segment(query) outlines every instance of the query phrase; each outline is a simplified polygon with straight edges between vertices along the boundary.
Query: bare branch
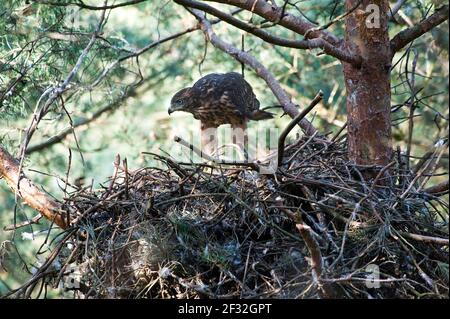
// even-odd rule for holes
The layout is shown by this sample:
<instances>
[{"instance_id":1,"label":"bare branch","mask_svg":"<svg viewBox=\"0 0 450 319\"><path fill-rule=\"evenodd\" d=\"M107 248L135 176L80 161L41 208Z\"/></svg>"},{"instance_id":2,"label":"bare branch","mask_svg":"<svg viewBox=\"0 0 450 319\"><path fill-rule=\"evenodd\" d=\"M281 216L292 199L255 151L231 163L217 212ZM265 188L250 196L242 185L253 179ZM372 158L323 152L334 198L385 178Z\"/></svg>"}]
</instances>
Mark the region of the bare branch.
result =
<instances>
[{"instance_id":1,"label":"bare branch","mask_svg":"<svg viewBox=\"0 0 450 319\"><path fill-rule=\"evenodd\" d=\"M283 199L277 197L276 207L285 213L296 225L296 227L300 234L310 254L310 264L312 269L312 273L314 281L318 284L320 290L325 297L331 298L333 295L330 285L323 282L323 268L324 264L322 255L319 244L314 236L314 232L311 227L304 222L302 217L301 212L294 213L289 209L283 206Z\"/></svg>"},{"instance_id":2,"label":"bare branch","mask_svg":"<svg viewBox=\"0 0 450 319\"><path fill-rule=\"evenodd\" d=\"M175 136L174 141L187 148L194 152L196 154L203 159L207 159L206 160L218 165L222 164L226 165L241 166L246 166L254 169L258 169L258 165L256 162L242 161L230 161L216 157L214 157L208 154L203 152L195 146L181 138L182 137ZM144 154L152 154L145 152L141 152Z\"/></svg>"},{"instance_id":3,"label":"bare branch","mask_svg":"<svg viewBox=\"0 0 450 319\"><path fill-rule=\"evenodd\" d=\"M415 240L424 242L429 243L431 243L445 246L449 246L449 239L447 238L435 237L416 234L405 232L399 232L402 236Z\"/></svg>"},{"instance_id":4,"label":"bare branch","mask_svg":"<svg viewBox=\"0 0 450 319\"><path fill-rule=\"evenodd\" d=\"M293 103L288 95L282 88L280 84L270 72L258 61L248 53L237 49L230 44L225 42L216 35L212 29L210 22L204 17L204 13L195 9L190 11L197 19L200 23L201 27L207 38L215 47L223 51L253 69L257 75L264 79L267 84L274 94L286 113L294 119L299 113L297 105ZM304 130L307 135L312 135L317 131L309 121L303 118L298 125Z\"/></svg>"},{"instance_id":5,"label":"bare branch","mask_svg":"<svg viewBox=\"0 0 450 319\"><path fill-rule=\"evenodd\" d=\"M390 10L388 13L388 19L390 20L394 20L394 18L397 13L407 0L398 0Z\"/></svg>"},{"instance_id":6,"label":"bare branch","mask_svg":"<svg viewBox=\"0 0 450 319\"><path fill-rule=\"evenodd\" d=\"M71 71L62 84L61 84L55 88L52 88L48 90L42 95L37 104L35 114L34 112L32 120L27 130L26 134L19 151L20 156L21 160L21 166L26 149L40 121L48 112L51 106L69 87L70 83L80 69L82 64L88 53L94 44L97 39L99 34L102 27L105 16L105 11L103 11L100 18L98 25L96 29L93 33L91 38L89 42L80 55L75 65ZM49 95L49 97L42 107L39 107L40 101L44 96Z\"/></svg>"},{"instance_id":7,"label":"bare branch","mask_svg":"<svg viewBox=\"0 0 450 319\"><path fill-rule=\"evenodd\" d=\"M449 193L449 180L447 180L433 186L427 188L422 191L425 192L425 193L437 196L442 196Z\"/></svg>"},{"instance_id":8,"label":"bare branch","mask_svg":"<svg viewBox=\"0 0 450 319\"><path fill-rule=\"evenodd\" d=\"M285 12L282 7L275 6L266 1L256 0L206 0L209 1L223 3L235 6L256 14L274 23L278 24L299 34L304 35L310 30L315 28L317 26L301 18ZM343 39L340 39L331 33L324 30L320 30L318 31L311 32L307 35L309 39L316 38L322 38L326 41L334 45L340 45Z\"/></svg>"},{"instance_id":9,"label":"bare branch","mask_svg":"<svg viewBox=\"0 0 450 319\"><path fill-rule=\"evenodd\" d=\"M293 119L280 135L278 142L278 167L282 165L283 158L284 154L284 150L285 142L286 138L290 132L313 108L321 101L323 97L323 93L321 89L316 96L311 102L310 105L306 108Z\"/></svg>"},{"instance_id":10,"label":"bare branch","mask_svg":"<svg viewBox=\"0 0 450 319\"><path fill-rule=\"evenodd\" d=\"M74 5L84 9L93 10L102 10L113 9L117 8L136 4L141 3L146 1L148 0L131 0L129 1L116 4L99 6L95 6L86 4L81 1L81 0L77 2L70 2L64 3L53 1L34 0L35 3L47 5L58 6L65 6Z\"/></svg>"},{"instance_id":11,"label":"bare branch","mask_svg":"<svg viewBox=\"0 0 450 319\"><path fill-rule=\"evenodd\" d=\"M122 62L128 59L137 57L141 55L151 49L158 46L163 43L173 40L184 35L194 31L199 30L199 27L195 26L168 36L161 39L157 41L152 42L140 49L130 53L124 56L119 58L108 65L99 76L89 87L89 89L92 89L100 83L112 69Z\"/></svg>"},{"instance_id":12,"label":"bare branch","mask_svg":"<svg viewBox=\"0 0 450 319\"><path fill-rule=\"evenodd\" d=\"M338 59L358 66L361 62L361 58L343 50L333 45L321 38L317 38L309 40L291 40L275 36L252 25L246 23L234 17L206 4L190 0L175 0L175 2L188 7L198 9L214 16L238 28L254 35L269 43L276 45L300 49L310 49L319 48L323 49L325 53ZM316 30L311 29L311 31L307 34L313 34Z\"/></svg>"},{"instance_id":13,"label":"bare branch","mask_svg":"<svg viewBox=\"0 0 450 319\"><path fill-rule=\"evenodd\" d=\"M331 20L325 24L321 26L308 30L306 34L305 33L305 38L309 38L309 34L313 33L315 31L319 31L324 30L328 28L335 23L345 18L356 10L361 4L362 0L359 0L354 6L342 14Z\"/></svg>"},{"instance_id":14,"label":"bare branch","mask_svg":"<svg viewBox=\"0 0 450 319\"><path fill-rule=\"evenodd\" d=\"M36 187L31 181L22 174L20 175L19 162L10 155L5 149L0 146L0 177L3 177L9 186L24 202L37 211L48 220L55 223L55 224L64 229L68 227L69 223L69 216L67 212L61 210L61 206L49 196Z\"/></svg>"},{"instance_id":15,"label":"bare branch","mask_svg":"<svg viewBox=\"0 0 450 319\"><path fill-rule=\"evenodd\" d=\"M26 150L25 154L30 154L47 148L64 140L66 137L74 132L75 128L86 126L97 119L102 115L109 112L112 112L120 106L122 105L125 100L135 95L136 91L132 88L130 91L123 95L121 97L105 106L94 113L91 116L79 119L74 121L73 125L64 129L56 135L51 137L47 140L34 145L29 146Z\"/></svg>"},{"instance_id":16,"label":"bare branch","mask_svg":"<svg viewBox=\"0 0 450 319\"><path fill-rule=\"evenodd\" d=\"M393 54L400 50L404 47L409 43L418 38L432 29L445 21L449 18L449 5L445 5L435 11L432 15L414 26L406 29L400 32L391 39L390 43Z\"/></svg>"},{"instance_id":17,"label":"bare branch","mask_svg":"<svg viewBox=\"0 0 450 319\"><path fill-rule=\"evenodd\" d=\"M199 30L201 28L198 26L194 26L160 39L152 42L148 44L140 49L134 51L130 51L127 55L123 56L112 62L107 66L99 76L89 87L89 89L92 89L100 83L112 69L124 61L133 58L138 57L143 54L152 49L164 43L175 39L195 31ZM216 21L211 21L211 24L215 24L221 22L220 18L215 20ZM234 15L240 11L240 9L234 11L230 16Z\"/></svg>"}]
</instances>

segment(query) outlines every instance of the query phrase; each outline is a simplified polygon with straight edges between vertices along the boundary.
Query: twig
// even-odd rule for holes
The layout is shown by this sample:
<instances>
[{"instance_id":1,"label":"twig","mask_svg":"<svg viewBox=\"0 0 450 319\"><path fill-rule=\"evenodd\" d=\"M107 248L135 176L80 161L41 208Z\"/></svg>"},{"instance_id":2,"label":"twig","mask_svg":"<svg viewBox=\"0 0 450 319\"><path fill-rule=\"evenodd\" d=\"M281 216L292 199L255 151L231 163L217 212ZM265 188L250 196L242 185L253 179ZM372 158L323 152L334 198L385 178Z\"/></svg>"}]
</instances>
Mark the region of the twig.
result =
<instances>
[{"instance_id":1,"label":"twig","mask_svg":"<svg viewBox=\"0 0 450 319\"><path fill-rule=\"evenodd\" d=\"M123 161L123 164L125 176L125 196L128 200L129 198L129 179L128 166L127 159L126 157Z\"/></svg>"},{"instance_id":2,"label":"twig","mask_svg":"<svg viewBox=\"0 0 450 319\"><path fill-rule=\"evenodd\" d=\"M432 243L440 245L449 246L449 240L448 238L444 238L428 236L399 231L398 233L403 236L411 239L428 243Z\"/></svg>"},{"instance_id":3,"label":"twig","mask_svg":"<svg viewBox=\"0 0 450 319\"><path fill-rule=\"evenodd\" d=\"M311 33L324 30L328 28L333 24L340 20L341 20L353 12L359 7L362 2L362 0L359 0L354 6L347 11L342 14L331 20L325 24L321 26L310 29L305 32L304 37L307 39Z\"/></svg>"},{"instance_id":4,"label":"twig","mask_svg":"<svg viewBox=\"0 0 450 319\"><path fill-rule=\"evenodd\" d=\"M427 188L422 191L427 194L431 194L435 196L442 196L448 193L449 191L449 180L447 180L433 186Z\"/></svg>"},{"instance_id":5,"label":"twig","mask_svg":"<svg viewBox=\"0 0 450 319\"><path fill-rule=\"evenodd\" d=\"M203 152L195 146L181 138L182 137L175 136L174 141L188 148L202 158L212 162L216 164L232 165L241 166L245 166L250 167L256 169L258 169L258 165L255 163L250 162L246 161L227 161L223 159L219 159L211 156L208 154Z\"/></svg>"},{"instance_id":6,"label":"twig","mask_svg":"<svg viewBox=\"0 0 450 319\"><path fill-rule=\"evenodd\" d=\"M348 123L346 122L336 133L331 140L331 142L335 142L339 136L344 130L347 127Z\"/></svg>"},{"instance_id":7,"label":"twig","mask_svg":"<svg viewBox=\"0 0 450 319\"><path fill-rule=\"evenodd\" d=\"M116 154L114 162L114 169L112 177L107 192L102 195L102 198L105 198L109 196L113 189L117 176L120 164L120 154Z\"/></svg>"},{"instance_id":8,"label":"twig","mask_svg":"<svg viewBox=\"0 0 450 319\"><path fill-rule=\"evenodd\" d=\"M82 2L84 1L71 2L63 3L54 1L38 0L33 0L36 2L40 4L56 6L64 6L75 5L81 8L89 10L101 10L114 9L122 7L136 4L144 2L149 0L132 0L116 4L109 5L105 4L101 6L97 6L89 5Z\"/></svg>"},{"instance_id":9,"label":"twig","mask_svg":"<svg viewBox=\"0 0 450 319\"><path fill-rule=\"evenodd\" d=\"M0 177L3 177L8 185L24 202L37 211L48 220L53 222L57 225L64 229L68 227L69 223L69 213L63 210L60 204L55 201L48 195L43 192L37 187L22 173L20 173L19 166L19 162L15 159L4 149L0 145Z\"/></svg>"},{"instance_id":10,"label":"twig","mask_svg":"<svg viewBox=\"0 0 450 319\"><path fill-rule=\"evenodd\" d=\"M24 157L26 153L26 149L39 123L48 112L51 106L69 87L72 80L78 72L84 60L96 41L101 30L105 16L105 11L103 11L96 29L93 33L89 42L80 55L74 67L64 81L60 85L55 88L51 88L44 93L39 100L36 106L36 110L33 116L31 123L26 132L24 140L21 145L19 153L20 155L20 170L21 172ZM49 97L42 107L39 107L41 99L48 94Z\"/></svg>"},{"instance_id":11,"label":"twig","mask_svg":"<svg viewBox=\"0 0 450 319\"><path fill-rule=\"evenodd\" d=\"M38 224L40 219L44 216L41 215L37 215L30 220L25 221L21 223L18 223L14 225L5 226L4 229L6 231L10 231L14 230L30 225L34 224Z\"/></svg>"},{"instance_id":12,"label":"twig","mask_svg":"<svg viewBox=\"0 0 450 319\"><path fill-rule=\"evenodd\" d=\"M245 266L243 279L242 281L244 284L245 285L247 275L248 267L250 256L250 254L252 247L253 242L251 240L249 246L249 247L247 255L246 262ZM243 297L244 289L241 290L240 298L242 299Z\"/></svg>"},{"instance_id":13,"label":"twig","mask_svg":"<svg viewBox=\"0 0 450 319\"><path fill-rule=\"evenodd\" d=\"M444 5L436 10L432 15L427 18L416 25L400 32L391 39L390 43L391 49L393 54L400 50L408 44L414 40L418 38L432 29L445 21L449 18L449 5Z\"/></svg>"},{"instance_id":14,"label":"twig","mask_svg":"<svg viewBox=\"0 0 450 319\"><path fill-rule=\"evenodd\" d=\"M158 46L163 43L170 41L182 36L190 33L194 31L199 30L199 27L195 26L186 29L186 30L176 33L161 39L157 41L152 42L142 48L122 57L119 58L108 65L92 84L89 85L88 89L92 90L95 87L100 84L109 72L115 67L124 61L129 59L138 57L149 50Z\"/></svg>"},{"instance_id":15,"label":"twig","mask_svg":"<svg viewBox=\"0 0 450 319\"><path fill-rule=\"evenodd\" d=\"M282 164L282 162L284 154L284 150L285 140L288 135L293 128L304 119L305 116L322 100L323 96L323 92L320 90L315 97L311 102L310 105L294 118L289 124L283 131L280 136L278 140L278 160L277 164L279 168Z\"/></svg>"},{"instance_id":16,"label":"twig","mask_svg":"<svg viewBox=\"0 0 450 319\"><path fill-rule=\"evenodd\" d=\"M248 24L232 16L206 4L190 0L174 0L179 4L203 11L212 15L238 28L256 36L262 39L268 43L281 46L307 50L308 49L320 48L324 50L325 53L338 59L352 64L358 67L361 63L361 57L350 53L328 42L322 38L307 39L306 34L305 35L305 40L292 40L273 35L263 30L256 26ZM319 28L314 28L307 31L307 35L324 29Z\"/></svg>"},{"instance_id":17,"label":"twig","mask_svg":"<svg viewBox=\"0 0 450 319\"><path fill-rule=\"evenodd\" d=\"M269 1L253 0L208 0L214 2L223 3L235 6L256 14L271 22L293 31L303 36L309 30L315 27L315 25L297 16L295 16L285 11L284 7L279 7L271 5ZM309 36L310 39L315 38L322 38L326 41L334 45L338 45L341 43L341 39L332 33L325 30L311 32Z\"/></svg>"},{"instance_id":18,"label":"twig","mask_svg":"<svg viewBox=\"0 0 450 319\"><path fill-rule=\"evenodd\" d=\"M391 7L388 13L388 19L391 20L395 20L395 16L397 13L407 0L398 0L392 8Z\"/></svg>"},{"instance_id":19,"label":"twig","mask_svg":"<svg viewBox=\"0 0 450 319\"><path fill-rule=\"evenodd\" d=\"M313 276L317 282L320 290L324 293L325 297L331 297L333 294L328 285L323 283L321 278L323 270L323 260L319 245L316 240L312 234L311 228L306 224L303 221L300 213L296 214L286 208L282 206L282 201L280 197L277 202L277 207L289 216L295 223L296 227L305 243L310 253L311 259L311 264Z\"/></svg>"},{"instance_id":20,"label":"twig","mask_svg":"<svg viewBox=\"0 0 450 319\"><path fill-rule=\"evenodd\" d=\"M104 114L111 112L113 112L125 103L127 99L137 96L137 88L142 85L146 81L144 80L137 85L129 89L119 97L115 100L103 107L96 111L88 117L83 118L74 120L73 125L70 126L62 130L62 131L46 140L30 146L26 150L26 155L36 152L40 151L49 147L62 141L69 135L73 133L76 128L87 126L98 119ZM153 84L151 84L145 87L148 88Z\"/></svg>"},{"instance_id":21,"label":"twig","mask_svg":"<svg viewBox=\"0 0 450 319\"><path fill-rule=\"evenodd\" d=\"M411 78L409 78L408 73L408 67L409 57L411 50L409 50L407 55L407 59L405 65L406 72L405 77L406 75L406 81L411 92L411 96L409 102L409 109L408 132L408 136L406 153L407 159L407 168L409 171L410 165L410 159L412 140L413 136L414 124L414 114L416 106L415 101L416 90L415 87L415 76L418 57L418 53L416 51L412 51L414 54L414 58L412 64Z\"/></svg>"}]
</instances>

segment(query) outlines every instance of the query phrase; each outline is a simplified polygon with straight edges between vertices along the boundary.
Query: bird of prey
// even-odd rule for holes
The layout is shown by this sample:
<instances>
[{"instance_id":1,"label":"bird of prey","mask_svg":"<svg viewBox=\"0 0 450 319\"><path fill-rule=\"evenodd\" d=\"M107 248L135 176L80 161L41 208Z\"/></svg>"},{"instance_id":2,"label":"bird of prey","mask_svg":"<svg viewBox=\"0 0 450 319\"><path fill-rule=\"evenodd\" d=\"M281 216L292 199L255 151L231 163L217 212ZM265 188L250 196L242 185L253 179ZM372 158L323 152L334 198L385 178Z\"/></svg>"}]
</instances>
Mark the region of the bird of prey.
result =
<instances>
[{"instance_id":1,"label":"bird of prey","mask_svg":"<svg viewBox=\"0 0 450 319\"><path fill-rule=\"evenodd\" d=\"M210 155L217 150L217 140L216 135L217 127L223 124L231 124L233 132L233 143L237 144L245 153L248 142L247 131L247 122L250 120L261 120L273 118L273 114L259 109L260 104L254 93L249 83L245 80L243 76L235 72L221 74L217 73L209 74L201 78L191 87L184 88L176 93L171 100L171 104L168 112L170 114L176 111L185 111L193 114L194 118L200 120L202 151Z\"/></svg>"}]
</instances>

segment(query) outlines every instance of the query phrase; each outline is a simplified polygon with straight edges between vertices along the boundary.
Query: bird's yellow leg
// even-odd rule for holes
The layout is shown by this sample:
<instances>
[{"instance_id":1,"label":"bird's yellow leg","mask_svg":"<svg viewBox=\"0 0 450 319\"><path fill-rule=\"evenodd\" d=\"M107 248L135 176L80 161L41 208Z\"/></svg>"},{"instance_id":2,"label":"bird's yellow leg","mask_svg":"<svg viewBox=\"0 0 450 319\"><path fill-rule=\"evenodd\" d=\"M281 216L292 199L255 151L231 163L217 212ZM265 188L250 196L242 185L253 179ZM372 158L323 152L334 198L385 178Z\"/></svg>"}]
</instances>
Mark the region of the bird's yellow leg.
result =
<instances>
[{"instance_id":1,"label":"bird's yellow leg","mask_svg":"<svg viewBox=\"0 0 450 319\"><path fill-rule=\"evenodd\" d=\"M233 124L231 125L232 131L232 140L233 144L236 144L244 155L245 160L249 160L248 151L248 141L247 126L247 122L245 121L241 124Z\"/></svg>"},{"instance_id":2,"label":"bird's yellow leg","mask_svg":"<svg viewBox=\"0 0 450 319\"><path fill-rule=\"evenodd\" d=\"M208 126L203 123L201 123L201 149L202 153L204 153L215 158L218 146L217 131L217 127L212 126Z\"/></svg>"}]
</instances>

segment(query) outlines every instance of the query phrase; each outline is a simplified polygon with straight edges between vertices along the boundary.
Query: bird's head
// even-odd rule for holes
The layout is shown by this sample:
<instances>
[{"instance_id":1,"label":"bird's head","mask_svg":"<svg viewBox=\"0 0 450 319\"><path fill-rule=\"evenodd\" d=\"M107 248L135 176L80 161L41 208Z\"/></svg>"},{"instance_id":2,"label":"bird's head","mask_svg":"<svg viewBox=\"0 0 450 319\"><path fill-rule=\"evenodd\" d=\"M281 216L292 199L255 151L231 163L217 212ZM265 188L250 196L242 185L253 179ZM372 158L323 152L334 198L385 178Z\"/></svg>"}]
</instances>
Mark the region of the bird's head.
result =
<instances>
[{"instance_id":1,"label":"bird's head","mask_svg":"<svg viewBox=\"0 0 450 319\"><path fill-rule=\"evenodd\" d=\"M169 115L174 112L177 111L181 111L190 112L194 109L195 105L195 95L192 89L193 88L188 87L183 89L179 91L172 97L169 109L168 110Z\"/></svg>"}]
</instances>

